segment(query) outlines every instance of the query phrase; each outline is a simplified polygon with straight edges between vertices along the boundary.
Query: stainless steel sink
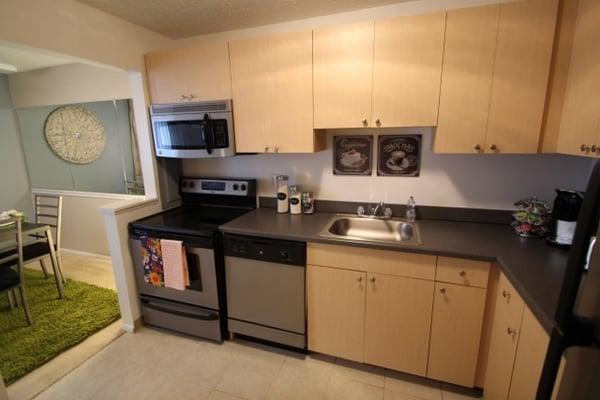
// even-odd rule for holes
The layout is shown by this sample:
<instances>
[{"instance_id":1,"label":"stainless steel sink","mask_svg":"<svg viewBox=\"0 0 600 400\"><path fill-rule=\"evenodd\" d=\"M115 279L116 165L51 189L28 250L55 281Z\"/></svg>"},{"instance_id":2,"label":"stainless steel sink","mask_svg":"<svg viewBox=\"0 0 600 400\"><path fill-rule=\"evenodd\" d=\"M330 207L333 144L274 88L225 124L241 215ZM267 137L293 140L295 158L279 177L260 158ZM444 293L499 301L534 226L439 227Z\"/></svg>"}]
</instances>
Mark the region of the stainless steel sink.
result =
<instances>
[{"instance_id":1,"label":"stainless steel sink","mask_svg":"<svg viewBox=\"0 0 600 400\"><path fill-rule=\"evenodd\" d=\"M337 215L330 220L320 234L321 236L326 237L350 239L359 241L382 242L387 242L410 245L422 245L419 229L416 222L410 222L400 219L380 219L365 217L359 217L347 215Z\"/></svg>"}]
</instances>

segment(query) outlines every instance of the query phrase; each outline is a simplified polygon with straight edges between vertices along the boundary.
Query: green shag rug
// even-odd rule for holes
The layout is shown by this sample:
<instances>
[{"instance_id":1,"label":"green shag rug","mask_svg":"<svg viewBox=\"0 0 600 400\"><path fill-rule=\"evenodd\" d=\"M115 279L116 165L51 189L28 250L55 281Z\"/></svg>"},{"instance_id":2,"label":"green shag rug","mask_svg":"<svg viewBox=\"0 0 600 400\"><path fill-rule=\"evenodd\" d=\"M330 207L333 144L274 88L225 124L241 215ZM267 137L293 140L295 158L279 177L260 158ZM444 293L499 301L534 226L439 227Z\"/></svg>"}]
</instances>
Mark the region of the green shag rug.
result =
<instances>
[{"instance_id":1,"label":"green shag rug","mask_svg":"<svg viewBox=\"0 0 600 400\"><path fill-rule=\"evenodd\" d=\"M27 325L24 313L21 307L10 310L6 293L0 294L0 372L8 385L73 346L79 343L97 331L115 321L120 317L116 292L79 281L67 280L65 287L65 298L59 300L53 275L46 280L42 272L25 268L26 293L33 318L33 326Z\"/></svg>"}]
</instances>

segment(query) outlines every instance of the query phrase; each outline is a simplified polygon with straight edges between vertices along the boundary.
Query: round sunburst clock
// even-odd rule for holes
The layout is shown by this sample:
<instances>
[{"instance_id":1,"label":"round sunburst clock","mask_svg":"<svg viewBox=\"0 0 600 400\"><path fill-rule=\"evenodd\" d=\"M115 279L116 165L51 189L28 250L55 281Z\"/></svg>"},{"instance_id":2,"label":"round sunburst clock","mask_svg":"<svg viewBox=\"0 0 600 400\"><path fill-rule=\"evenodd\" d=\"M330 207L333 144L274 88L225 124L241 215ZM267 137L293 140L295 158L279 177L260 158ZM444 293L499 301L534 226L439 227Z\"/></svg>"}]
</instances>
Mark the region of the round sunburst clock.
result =
<instances>
[{"instance_id":1,"label":"round sunburst clock","mask_svg":"<svg viewBox=\"0 0 600 400\"><path fill-rule=\"evenodd\" d=\"M47 143L55 154L62 159L68 162L76 164L88 164L99 158L104 150L107 140L104 128L101 122L91 111L79 106L70 105L58 108L51 113L48 117L45 124L45 135Z\"/></svg>"}]
</instances>

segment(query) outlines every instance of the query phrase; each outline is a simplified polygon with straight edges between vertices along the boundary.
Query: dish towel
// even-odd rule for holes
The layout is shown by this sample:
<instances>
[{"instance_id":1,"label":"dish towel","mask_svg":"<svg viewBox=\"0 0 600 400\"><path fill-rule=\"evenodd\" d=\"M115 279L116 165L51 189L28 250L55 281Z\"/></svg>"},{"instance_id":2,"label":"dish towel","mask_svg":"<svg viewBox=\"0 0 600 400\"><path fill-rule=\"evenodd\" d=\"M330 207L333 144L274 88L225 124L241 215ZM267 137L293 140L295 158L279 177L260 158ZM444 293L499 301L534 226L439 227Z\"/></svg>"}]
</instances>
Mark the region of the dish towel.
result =
<instances>
[{"instance_id":1,"label":"dish towel","mask_svg":"<svg viewBox=\"0 0 600 400\"><path fill-rule=\"evenodd\" d=\"M188 285L190 284L186 253L182 241L161 239L160 243L162 251L164 275L164 285L167 287L179 290L185 290Z\"/></svg>"},{"instance_id":2,"label":"dish towel","mask_svg":"<svg viewBox=\"0 0 600 400\"><path fill-rule=\"evenodd\" d=\"M164 286L164 277L162 253L160 239L145 237L140 238L145 282L154 286L160 287Z\"/></svg>"}]
</instances>

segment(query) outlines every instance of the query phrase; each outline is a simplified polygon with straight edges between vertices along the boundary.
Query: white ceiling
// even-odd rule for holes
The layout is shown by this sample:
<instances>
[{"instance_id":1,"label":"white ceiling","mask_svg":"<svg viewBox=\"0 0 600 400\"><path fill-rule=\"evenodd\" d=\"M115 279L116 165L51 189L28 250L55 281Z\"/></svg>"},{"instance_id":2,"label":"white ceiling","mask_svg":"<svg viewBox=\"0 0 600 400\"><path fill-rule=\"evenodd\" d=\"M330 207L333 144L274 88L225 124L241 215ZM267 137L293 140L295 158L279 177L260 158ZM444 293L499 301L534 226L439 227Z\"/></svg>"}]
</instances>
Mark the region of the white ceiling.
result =
<instances>
[{"instance_id":1,"label":"white ceiling","mask_svg":"<svg viewBox=\"0 0 600 400\"><path fill-rule=\"evenodd\" d=\"M72 63L73 59L71 58L26 48L0 43L0 71L3 73L9 73L20 72L37 69L50 67Z\"/></svg>"},{"instance_id":2,"label":"white ceiling","mask_svg":"<svg viewBox=\"0 0 600 400\"><path fill-rule=\"evenodd\" d=\"M77 0L81 2L173 39L253 27L332 14L409 1L410 0L142 0Z\"/></svg>"}]
</instances>

